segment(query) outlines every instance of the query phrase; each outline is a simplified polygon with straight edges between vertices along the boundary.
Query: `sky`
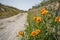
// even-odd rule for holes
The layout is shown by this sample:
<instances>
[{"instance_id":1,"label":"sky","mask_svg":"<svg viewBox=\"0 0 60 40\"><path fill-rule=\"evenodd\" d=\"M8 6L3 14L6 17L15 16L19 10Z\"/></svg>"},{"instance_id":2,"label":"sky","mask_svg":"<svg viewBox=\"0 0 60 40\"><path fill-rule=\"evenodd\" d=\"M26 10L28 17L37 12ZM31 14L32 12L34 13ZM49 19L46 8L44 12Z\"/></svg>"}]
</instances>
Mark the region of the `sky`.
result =
<instances>
[{"instance_id":1,"label":"sky","mask_svg":"<svg viewBox=\"0 0 60 40\"><path fill-rule=\"evenodd\" d=\"M15 7L22 10L28 10L29 8L33 8L31 7L41 2L43 0L0 0L0 3L11 6Z\"/></svg>"}]
</instances>

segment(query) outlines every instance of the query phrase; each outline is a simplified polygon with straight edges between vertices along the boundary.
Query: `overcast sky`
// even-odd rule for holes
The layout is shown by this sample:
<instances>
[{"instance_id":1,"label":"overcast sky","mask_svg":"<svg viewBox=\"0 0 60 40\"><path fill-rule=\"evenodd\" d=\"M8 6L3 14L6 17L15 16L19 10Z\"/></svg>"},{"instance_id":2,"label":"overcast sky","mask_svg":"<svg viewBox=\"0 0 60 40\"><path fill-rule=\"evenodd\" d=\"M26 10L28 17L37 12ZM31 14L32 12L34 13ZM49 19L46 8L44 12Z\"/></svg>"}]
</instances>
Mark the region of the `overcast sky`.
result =
<instances>
[{"instance_id":1,"label":"overcast sky","mask_svg":"<svg viewBox=\"0 0 60 40\"><path fill-rule=\"evenodd\" d=\"M0 0L0 3L11 6L15 7L22 10L27 10L33 6L41 2L43 0Z\"/></svg>"}]
</instances>

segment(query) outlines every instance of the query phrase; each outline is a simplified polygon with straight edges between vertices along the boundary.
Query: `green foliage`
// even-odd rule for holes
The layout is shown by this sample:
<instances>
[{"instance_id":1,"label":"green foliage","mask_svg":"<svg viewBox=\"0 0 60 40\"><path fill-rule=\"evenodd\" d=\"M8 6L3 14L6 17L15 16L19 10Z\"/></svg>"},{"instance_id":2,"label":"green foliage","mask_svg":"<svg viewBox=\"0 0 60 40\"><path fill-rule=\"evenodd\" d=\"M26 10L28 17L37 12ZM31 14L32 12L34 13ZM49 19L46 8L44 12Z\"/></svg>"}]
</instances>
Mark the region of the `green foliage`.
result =
<instances>
[{"instance_id":1,"label":"green foliage","mask_svg":"<svg viewBox=\"0 0 60 40\"><path fill-rule=\"evenodd\" d=\"M42 11L38 11L38 13L34 13L30 11L28 11L28 13L27 20L29 25L27 26L26 27L25 32L25 36L21 38L23 38L25 40L59 40L57 38L57 34L56 30L52 30L57 27L57 28L60 27L60 22L56 22L55 19L58 15L56 15L56 13L53 9L49 7L48 9L47 7L48 13L45 15L44 15L40 12ZM33 37L32 35L31 37L31 32L37 30L35 29L40 29L41 31L39 34ZM42 19L41 22L38 23L34 20L34 16L35 18L37 16L41 16Z\"/></svg>"},{"instance_id":2,"label":"green foliage","mask_svg":"<svg viewBox=\"0 0 60 40\"><path fill-rule=\"evenodd\" d=\"M23 36L21 40L24 40L22 39L27 40L58 40L57 36L58 34L57 35L58 30L55 28L60 28L60 22L55 21L55 19L58 15L56 14L58 14L53 8L49 6L50 7L46 8L48 11L48 13L44 15L42 14L41 9L37 11L39 12L36 11L38 10L31 10L33 9L41 7L45 5L45 6L50 3L55 2L57 1L55 0L56 1L52 0L48 0L50 1L46 1L40 2L42 3L37 6L33 6L33 8L28 11L28 13L27 20L29 25L27 25L25 30L24 33L25 31L24 38ZM34 36L31 36L31 32L37 30L35 29L40 29L42 31L40 33ZM34 20L34 16L35 18L36 16L40 16L41 18L41 22L39 22L39 23ZM33 11L34 11L34 12L33 13Z\"/></svg>"}]
</instances>

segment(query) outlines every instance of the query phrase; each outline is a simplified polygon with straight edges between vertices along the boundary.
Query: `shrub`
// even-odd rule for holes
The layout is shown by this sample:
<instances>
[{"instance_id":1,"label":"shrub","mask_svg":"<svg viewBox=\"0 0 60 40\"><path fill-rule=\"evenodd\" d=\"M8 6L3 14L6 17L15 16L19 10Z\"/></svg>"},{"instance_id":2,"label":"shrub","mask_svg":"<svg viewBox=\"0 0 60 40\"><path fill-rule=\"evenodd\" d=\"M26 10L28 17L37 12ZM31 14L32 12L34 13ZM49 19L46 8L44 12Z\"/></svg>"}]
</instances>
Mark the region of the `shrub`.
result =
<instances>
[{"instance_id":1,"label":"shrub","mask_svg":"<svg viewBox=\"0 0 60 40\"><path fill-rule=\"evenodd\" d=\"M37 13L33 13L29 11L28 14L27 20L29 24L26 28L27 29L23 32L25 32L23 38L22 36L21 40L57 40L57 31L53 29L55 29L55 28L60 26L59 23L60 25L60 16L56 15L56 12L53 11L53 9L48 9L44 8L42 9Z\"/></svg>"}]
</instances>

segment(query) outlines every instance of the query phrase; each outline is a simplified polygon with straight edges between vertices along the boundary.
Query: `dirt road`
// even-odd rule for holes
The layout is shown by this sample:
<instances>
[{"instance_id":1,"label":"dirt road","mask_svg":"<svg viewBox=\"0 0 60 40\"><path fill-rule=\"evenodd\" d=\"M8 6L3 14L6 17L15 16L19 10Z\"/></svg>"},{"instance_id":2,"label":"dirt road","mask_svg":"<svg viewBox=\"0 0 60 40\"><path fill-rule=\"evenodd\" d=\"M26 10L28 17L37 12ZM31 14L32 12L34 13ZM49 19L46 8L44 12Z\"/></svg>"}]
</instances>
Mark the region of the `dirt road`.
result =
<instances>
[{"instance_id":1,"label":"dirt road","mask_svg":"<svg viewBox=\"0 0 60 40\"><path fill-rule=\"evenodd\" d=\"M24 24L26 24L26 19L27 19L27 13L24 13L22 16L17 15L17 17L15 17L15 18L13 17L13 18L10 18L10 19L8 18L8 19L3 19L4 20L4 23L1 25L0 26L5 26L5 28L1 30L0 30L0 40L18 40L18 38L16 36L17 35L18 31L23 30L25 29L25 27ZM9 21L9 20L14 20L14 21ZM2 20L0 20L1 22L2 23ZM13 18L14 18L14 19ZM9 19L9 20L8 19ZM7 20L7 21L6 20Z\"/></svg>"}]
</instances>

